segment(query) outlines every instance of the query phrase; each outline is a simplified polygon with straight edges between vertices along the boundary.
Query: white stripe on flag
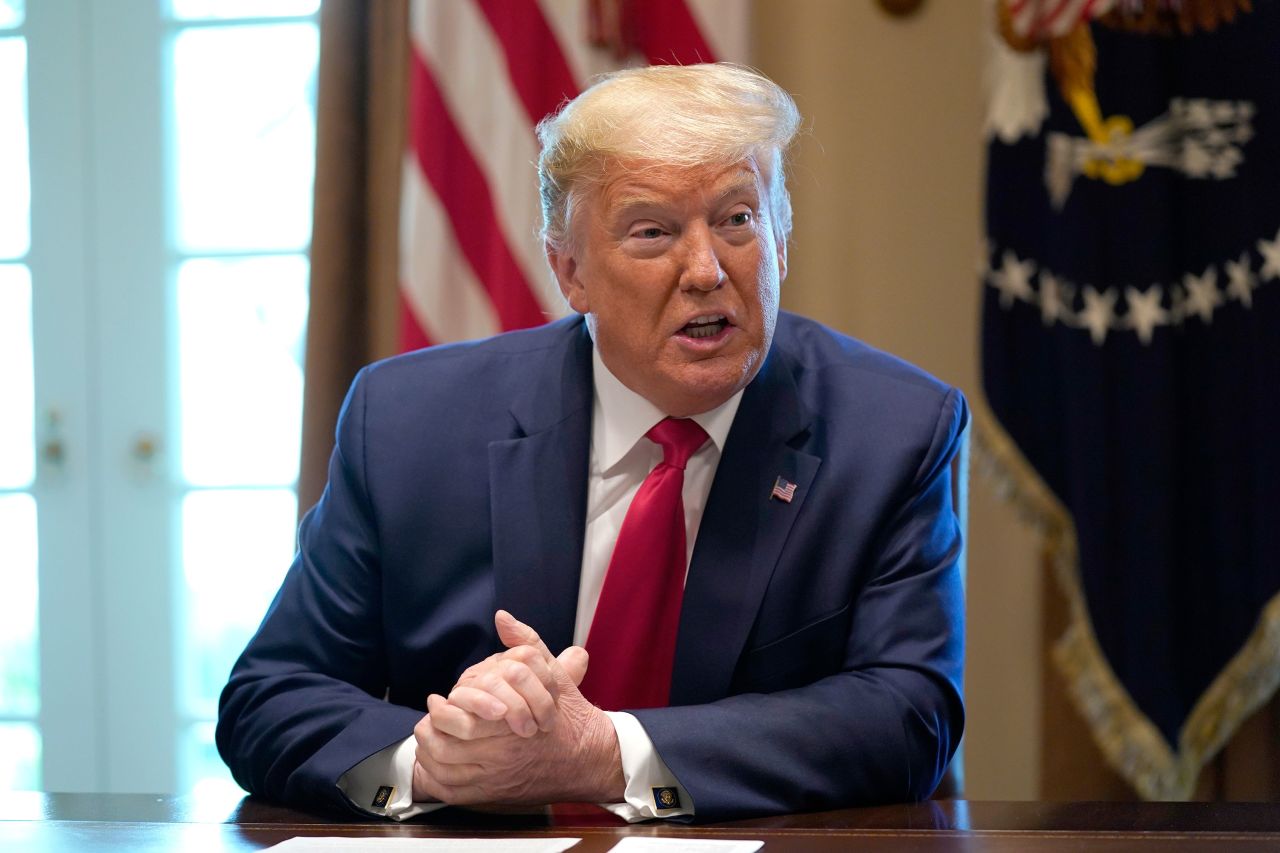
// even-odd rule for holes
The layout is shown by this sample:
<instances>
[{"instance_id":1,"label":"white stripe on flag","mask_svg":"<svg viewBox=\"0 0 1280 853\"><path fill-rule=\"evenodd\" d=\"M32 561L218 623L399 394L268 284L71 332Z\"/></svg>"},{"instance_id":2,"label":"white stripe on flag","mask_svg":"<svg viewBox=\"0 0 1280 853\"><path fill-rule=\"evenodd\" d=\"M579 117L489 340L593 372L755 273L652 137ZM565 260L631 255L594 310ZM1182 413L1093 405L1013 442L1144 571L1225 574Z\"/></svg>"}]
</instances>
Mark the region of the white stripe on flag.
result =
<instances>
[{"instance_id":1,"label":"white stripe on flag","mask_svg":"<svg viewBox=\"0 0 1280 853\"><path fill-rule=\"evenodd\" d=\"M595 76L626 66L643 64L642 58L633 57L629 63L618 63L611 51L590 46L587 40L587 3L582 0L537 0L581 91L585 88Z\"/></svg>"},{"instance_id":2,"label":"white stripe on flag","mask_svg":"<svg viewBox=\"0 0 1280 853\"><path fill-rule=\"evenodd\" d=\"M486 292L459 251L447 216L419 170L411 152L404 157L401 220L401 276L402 288L419 326L434 344L491 336L502 330Z\"/></svg>"},{"instance_id":3,"label":"white stripe on flag","mask_svg":"<svg viewBox=\"0 0 1280 853\"><path fill-rule=\"evenodd\" d=\"M420 3L414 7L412 37L424 60L429 64L452 117L486 179L503 236L540 305L559 316L564 310L562 298L549 287L550 275L537 234L541 224L536 175L533 167L539 154L533 129L507 75L505 56L481 12L470 0Z\"/></svg>"},{"instance_id":4,"label":"white stripe on flag","mask_svg":"<svg viewBox=\"0 0 1280 853\"><path fill-rule=\"evenodd\" d=\"M697 24L699 30L719 60L740 63L750 63L750 17L743 13L743 0L686 0L686 4Z\"/></svg>"}]
</instances>

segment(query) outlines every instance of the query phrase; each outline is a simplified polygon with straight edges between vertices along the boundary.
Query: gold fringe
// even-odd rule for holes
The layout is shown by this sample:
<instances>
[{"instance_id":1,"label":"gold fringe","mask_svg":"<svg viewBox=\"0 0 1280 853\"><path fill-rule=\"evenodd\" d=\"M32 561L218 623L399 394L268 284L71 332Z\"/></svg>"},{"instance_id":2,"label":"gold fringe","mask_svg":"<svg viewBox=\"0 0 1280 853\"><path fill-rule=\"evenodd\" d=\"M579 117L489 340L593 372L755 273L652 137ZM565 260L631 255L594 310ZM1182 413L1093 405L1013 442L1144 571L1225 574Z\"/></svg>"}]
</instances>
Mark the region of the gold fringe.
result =
<instances>
[{"instance_id":1,"label":"gold fringe","mask_svg":"<svg viewBox=\"0 0 1280 853\"><path fill-rule=\"evenodd\" d=\"M1178 753L1174 753L1167 741L1135 704L1104 657L1092 627L1080 579L1077 538L1072 517L1019 450L982 398L973 399L975 468L990 476L1000 492L1040 534L1057 583L1069 602L1069 626L1055 643L1052 655L1073 700L1108 763L1147 800L1186 800L1192 795L1201 769L1230 739L1245 720L1269 700L1280 686L1280 593L1266 605L1251 636L1199 699L1180 731Z\"/></svg>"}]
</instances>

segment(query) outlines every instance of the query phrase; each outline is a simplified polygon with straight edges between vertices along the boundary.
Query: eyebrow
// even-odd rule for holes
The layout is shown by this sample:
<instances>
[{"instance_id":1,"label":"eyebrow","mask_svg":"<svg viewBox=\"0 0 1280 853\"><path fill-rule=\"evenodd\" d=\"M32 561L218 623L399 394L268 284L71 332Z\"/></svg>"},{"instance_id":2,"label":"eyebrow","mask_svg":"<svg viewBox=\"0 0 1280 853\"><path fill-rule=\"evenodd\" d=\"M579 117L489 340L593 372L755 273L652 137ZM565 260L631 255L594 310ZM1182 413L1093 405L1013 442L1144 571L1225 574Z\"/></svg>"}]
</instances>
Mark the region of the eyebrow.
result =
<instances>
[{"instance_id":1,"label":"eyebrow","mask_svg":"<svg viewBox=\"0 0 1280 853\"><path fill-rule=\"evenodd\" d=\"M639 209L664 207L666 202L641 190L625 193L615 199L611 206L614 217L623 216ZM754 175L744 174L716 194L711 200L712 207L717 206L730 197L749 191L756 195L757 183Z\"/></svg>"}]
</instances>

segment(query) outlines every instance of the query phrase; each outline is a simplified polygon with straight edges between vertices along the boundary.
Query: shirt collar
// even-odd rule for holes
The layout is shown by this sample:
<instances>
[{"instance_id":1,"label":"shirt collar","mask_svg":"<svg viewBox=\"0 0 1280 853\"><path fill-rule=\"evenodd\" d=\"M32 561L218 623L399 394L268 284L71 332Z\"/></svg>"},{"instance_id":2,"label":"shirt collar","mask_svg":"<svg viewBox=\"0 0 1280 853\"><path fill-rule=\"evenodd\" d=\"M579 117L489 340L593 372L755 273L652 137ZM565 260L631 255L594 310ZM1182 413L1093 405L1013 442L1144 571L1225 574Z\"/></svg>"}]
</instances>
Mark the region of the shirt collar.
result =
<instances>
[{"instance_id":1,"label":"shirt collar","mask_svg":"<svg viewBox=\"0 0 1280 853\"><path fill-rule=\"evenodd\" d=\"M652 403L626 386L605 366L597 348L593 347L593 380L595 396L592 436L592 453L599 471L605 473L618 463L652 427L665 418L666 414ZM692 417L707 433L718 451L722 451L744 391L740 390L720 406Z\"/></svg>"}]
</instances>

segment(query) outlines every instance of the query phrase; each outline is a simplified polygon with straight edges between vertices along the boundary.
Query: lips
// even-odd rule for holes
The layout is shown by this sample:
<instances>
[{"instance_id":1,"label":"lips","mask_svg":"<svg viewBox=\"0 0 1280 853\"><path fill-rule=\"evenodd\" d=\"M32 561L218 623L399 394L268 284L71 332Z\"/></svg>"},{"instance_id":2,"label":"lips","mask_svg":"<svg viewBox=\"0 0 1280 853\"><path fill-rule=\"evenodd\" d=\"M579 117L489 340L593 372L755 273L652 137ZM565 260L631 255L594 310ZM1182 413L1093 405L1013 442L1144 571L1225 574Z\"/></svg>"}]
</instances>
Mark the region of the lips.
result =
<instances>
[{"instance_id":1,"label":"lips","mask_svg":"<svg viewBox=\"0 0 1280 853\"><path fill-rule=\"evenodd\" d=\"M724 314L707 314L698 316L689 321L685 326L681 328L680 333L694 339L709 338L718 334L730 325Z\"/></svg>"}]
</instances>

